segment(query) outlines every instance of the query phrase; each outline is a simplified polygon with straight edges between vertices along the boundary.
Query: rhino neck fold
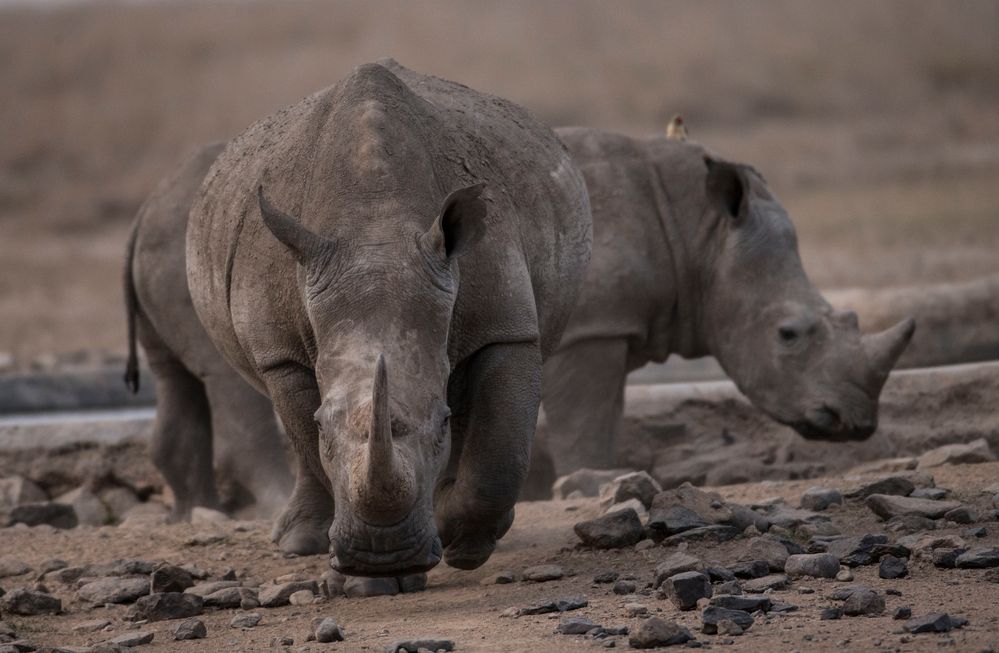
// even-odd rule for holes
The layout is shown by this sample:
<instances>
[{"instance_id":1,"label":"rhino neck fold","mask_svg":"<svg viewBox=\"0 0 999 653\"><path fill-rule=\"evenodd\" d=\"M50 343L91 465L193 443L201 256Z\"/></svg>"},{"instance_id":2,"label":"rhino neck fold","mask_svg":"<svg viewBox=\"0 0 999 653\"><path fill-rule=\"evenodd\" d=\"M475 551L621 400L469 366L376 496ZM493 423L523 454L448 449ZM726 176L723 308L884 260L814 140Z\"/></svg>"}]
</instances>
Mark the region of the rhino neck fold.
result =
<instances>
[{"instance_id":1,"label":"rhino neck fold","mask_svg":"<svg viewBox=\"0 0 999 653\"><path fill-rule=\"evenodd\" d=\"M679 212L673 210L675 204L671 199L657 165L650 158L647 162L650 184L654 197L654 203L665 246L666 266L672 278L664 297L659 298L664 304L652 336L657 360L664 360L671 354L677 354L685 358L695 358L710 355L701 325L701 279L696 262L687 247L689 235L685 234L675 219Z\"/></svg>"}]
</instances>

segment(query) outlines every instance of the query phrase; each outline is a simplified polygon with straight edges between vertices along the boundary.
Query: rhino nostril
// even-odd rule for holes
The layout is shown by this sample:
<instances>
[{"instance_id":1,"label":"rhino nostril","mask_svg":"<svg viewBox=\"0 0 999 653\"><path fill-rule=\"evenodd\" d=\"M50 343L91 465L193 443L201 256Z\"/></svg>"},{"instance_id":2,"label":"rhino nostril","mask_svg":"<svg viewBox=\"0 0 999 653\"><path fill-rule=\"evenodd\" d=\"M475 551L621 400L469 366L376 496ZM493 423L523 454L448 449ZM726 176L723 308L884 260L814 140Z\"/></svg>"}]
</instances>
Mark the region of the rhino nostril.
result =
<instances>
[{"instance_id":1,"label":"rhino nostril","mask_svg":"<svg viewBox=\"0 0 999 653\"><path fill-rule=\"evenodd\" d=\"M818 410L816 422L825 428L831 428L838 427L842 422L839 412L835 409L828 406L824 406Z\"/></svg>"}]
</instances>

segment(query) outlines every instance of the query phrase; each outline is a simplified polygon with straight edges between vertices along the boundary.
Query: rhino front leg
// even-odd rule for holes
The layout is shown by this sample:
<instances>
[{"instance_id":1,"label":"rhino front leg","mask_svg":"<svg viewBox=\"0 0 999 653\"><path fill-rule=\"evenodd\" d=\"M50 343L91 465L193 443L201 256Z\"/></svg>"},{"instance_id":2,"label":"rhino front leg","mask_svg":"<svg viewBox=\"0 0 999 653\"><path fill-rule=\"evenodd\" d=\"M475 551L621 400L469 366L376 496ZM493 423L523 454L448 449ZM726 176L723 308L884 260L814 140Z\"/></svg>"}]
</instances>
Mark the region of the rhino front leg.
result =
<instances>
[{"instance_id":1,"label":"rhino front leg","mask_svg":"<svg viewBox=\"0 0 999 653\"><path fill-rule=\"evenodd\" d=\"M623 339L595 339L576 343L550 357L545 363L542 393L545 418L545 442L557 475L564 475L580 468L607 468L615 466L616 458L614 442L623 409L624 390L627 374L627 341Z\"/></svg>"},{"instance_id":2,"label":"rhino front leg","mask_svg":"<svg viewBox=\"0 0 999 653\"><path fill-rule=\"evenodd\" d=\"M334 511L333 498L320 461L318 445L318 431L313 416L320 404L319 392L312 370L292 364L271 372L264 380L276 411L281 419L296 455L296 478L292 495L272 531L272 538L283 551L300 555L311 555L327 552L329 548L328 531L333 519Z\"/></svg>"},{"instance_id":3,"label":"rhino front leg","mask_svg":"<svg viewBox=\"0 0 999 653\"><path fill-rule=\"evenodd\" d=\"M494 344L481 350L456 370L449 387L449 399L452 409L452 449L449 465L440 482L435 497L435 514L438 530L445 549L444 560L448 565L461 569L473 569L482 565L491 555L498 539L504 535L512 523L514 505L527 472L540 399L541 355L536 343Z\"/></svg>"}]
</instances>

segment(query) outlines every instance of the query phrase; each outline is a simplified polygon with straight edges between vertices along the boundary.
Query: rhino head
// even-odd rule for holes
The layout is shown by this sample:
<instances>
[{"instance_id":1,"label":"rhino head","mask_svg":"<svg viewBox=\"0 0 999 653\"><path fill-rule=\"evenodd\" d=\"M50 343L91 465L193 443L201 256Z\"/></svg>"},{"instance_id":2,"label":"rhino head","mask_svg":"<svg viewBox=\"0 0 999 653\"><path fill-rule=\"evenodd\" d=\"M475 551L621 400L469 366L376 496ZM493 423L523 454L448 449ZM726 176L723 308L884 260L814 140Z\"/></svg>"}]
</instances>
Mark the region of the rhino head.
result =
<instances>
[{"instance_id":1,"label":"rhino head","mask_svg":"<svg viewBox=\"0 0 999 653\"><path fill-rule=\"evenodd\" d=\"M330 531L331 566L348 575L395 576L429 570L441 560L442 549L432 512L434 486L449 457L450 433L447 388L450 371L447 345L451 318L458 288L457 258L482 236L486 211L481 184L451 192L429 230L417 227L427 221L419 216L398 216L370 237L332 239L317 235L269 203L260 189L259 204L267 228L296 256L304 283L304 302L316 345L315 372L322 402L314 417L319 433L318 453L335 498L335 515Z\"/></svg>"},{"instance_id":2,"label":"rhino head","mask_svg":"<svg viewBox=\"0 0 999 653\"><path fill-rule=\"evenodd\" d=\"M711 272L702 282L705 311L703 318L710 341L707 345L736 385L754 404L776 420L790 426L809 439L840 441L867 439L877 428L879 395L889 373L913 335L915 322L909 317L881 333L862 335L855 312L834 310L809 281L800 260L795 230L785 210L752 168L704 156L707 172L704 184L706 207L699 228L704 251L714 258Z\"/></svg>"}]
</instances>

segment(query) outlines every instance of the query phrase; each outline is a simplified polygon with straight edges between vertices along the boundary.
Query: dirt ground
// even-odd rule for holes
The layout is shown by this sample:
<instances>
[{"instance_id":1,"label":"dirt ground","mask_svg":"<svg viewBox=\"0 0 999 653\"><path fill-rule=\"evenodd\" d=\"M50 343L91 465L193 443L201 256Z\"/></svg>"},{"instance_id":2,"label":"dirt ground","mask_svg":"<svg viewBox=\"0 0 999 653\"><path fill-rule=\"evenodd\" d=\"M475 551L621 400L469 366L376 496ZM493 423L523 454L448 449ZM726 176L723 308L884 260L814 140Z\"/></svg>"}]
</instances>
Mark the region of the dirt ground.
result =
<instances>
[{"instance_id":1,"label":"dirt ground","mask_svg":"<svg viewBox=\"0 0 999 653\"><path fill-rule=\"evenodd\" d=\"M999 112L999 4L992 0L953 3L893 1L824 3L777 0L747 4L585 0L405 3L346 0L342 2L137 3L0 4L0 160L0 350L24 359L73 350L123 351L125 342L120 287L121 259L129 222L144 197L193 147L237 135L248 123L337 80L357 64L384 56L519 101L552 126L581 124L641 133L660 132L673 113L683 113L693 136L726 156L751 163L764 173L798 225L805 266L820 287L880 286L967 279L999 271Z\"/></svg>"},{"instance_id":2,"label":"dirt ground","mask_svg":"<svg viewBox=\"0 0 999 653\"><path fill-rule=\"evenodd\" d=\"M569 614L589 617L599 624L637 626L641 619L627 617L625 603L643 602L655 614L687 626L704 647L738 651L878 651L995 650L999 645L999 584L984 580L984 570L940 570L925 560L912 560L908 579L880 580L876 565L855 568L855 581L884 593L890 587L900 594L887 596L884 616L819 621L820 609L837 604L827 596L844 582L800 578L788 589L771 593L770 598L798 606L796 611L759 620L740 638L701 634L698 610L680 613L670 602L652 595L614 595L610 585L594 585L592 576L607 569L634 576L640 589L651 581L653 568L677 548L658 546L642 552L626 549L604 552L577 549L572 524L598 514L597 499L520 503L515 525L486 566L471 573L440 567L432 571L426 592L390 597L335 599L310 606L255 610L264 616L259 626L247 630L231 629L229 622L240 610L208 610L203 617L209 636L197 642L173 642L171 632L177 622L158 622L139 627L156 632L153 642L142 651L183 651L280 650L272 641L285 635L296 640L291 650L381 651L390 641L431 634L454 640L458 651L592 650L601 645L584 637L555 634L556 616L503 617L500 613L508 607L523 607L545 599L584 595L590 605ZM326 569L327 557L285 558L268 542L266 522L237 522L219 527L171 525L138 528L108 527L55 531L45 528L7 528L0 531L4 552L35 567L49 558L61 558L74 565L132 558L194 565L218 575L231 566L246 584L261 583L292 572L317 580ZM50 617L5 617L21 636L43 645L82 646L127 632L126 606L90 607L74 599L72 589L53 581L46 584L64 601L65 615ZM932 470L937 486L950 489L955 497L970 503L982 503L982 489L999 479L999 463L936 468ZM802 492L814 483L844 489L852 483L839 478L718 487L724 499L746 505L779 495L795 506ZM945 634L906 635L890 614L897 606L910 606L914 615L940 611L969 619L968 627ZM482 586L481 580L501 570L522 571L526 566L559 563L569 576L554 582ZM846 535L882 531L883 526L863 504L848 500L843 509L832 513L833 524ZM686 550L704 560L724 564L738 561L745 538L722 544L690 543ZM312 618L331 616L346 629L346 642L336 644L304 643ZM954 534L973 541L972 546L999 546L999 522L989 521L986 538L971 538L964 526L932 530L933 535ZM109 619L113 627L99 634L80 634L72 626L90 619ZM200 533L221 533L224 540L207 546L188 546L185 541ZM28 576L0 581L8 591ZM627 638L620 637L617 646L627 648Z\"/></svg>"}]
</instances>

